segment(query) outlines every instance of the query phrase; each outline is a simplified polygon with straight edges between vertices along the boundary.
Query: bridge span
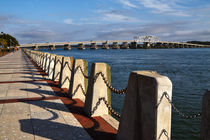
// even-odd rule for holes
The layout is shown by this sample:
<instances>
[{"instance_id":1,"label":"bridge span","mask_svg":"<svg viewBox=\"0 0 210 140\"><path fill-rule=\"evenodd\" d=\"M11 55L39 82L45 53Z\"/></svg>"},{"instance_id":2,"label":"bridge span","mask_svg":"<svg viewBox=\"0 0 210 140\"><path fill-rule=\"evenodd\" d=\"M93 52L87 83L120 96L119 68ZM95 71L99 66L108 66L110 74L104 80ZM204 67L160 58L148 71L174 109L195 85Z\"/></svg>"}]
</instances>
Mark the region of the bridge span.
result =
<instances>
[{"instance_id":1,"label":"bridge span","mask_svg":"<svg viewBox=\"0 0 210 140\"><path fill-rule=\"evenodd\" d=\"M57 48L63 48L66 50L70 50L71 48L75 48L82 49L82 50L87 48L94 49L102 48L103 49L111 49L109 48L116 49L138 49L161 48L205 48L210 47L210 45L206 45L194 44L182 42L172 42L164 41L144 42L133 40L104 40L100 41L87 41L69 42L54 42L40 43L22 44L18 47L23 48L30 48L36 50L37 50L40 48L48 48L52 50L54 50Z\"/></svg>"}]
</instances>

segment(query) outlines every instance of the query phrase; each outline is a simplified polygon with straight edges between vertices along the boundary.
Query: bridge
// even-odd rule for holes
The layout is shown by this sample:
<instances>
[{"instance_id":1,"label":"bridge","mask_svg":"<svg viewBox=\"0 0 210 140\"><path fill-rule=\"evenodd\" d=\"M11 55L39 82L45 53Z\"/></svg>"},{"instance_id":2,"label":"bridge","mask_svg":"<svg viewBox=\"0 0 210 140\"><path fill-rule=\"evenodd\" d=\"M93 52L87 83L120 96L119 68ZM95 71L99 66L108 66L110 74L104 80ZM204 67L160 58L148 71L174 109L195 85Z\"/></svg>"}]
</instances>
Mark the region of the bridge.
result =
<instances>
[{"instance_id":1,"label":"bridge","mask_svg":"<svg viewBox=\"0 0 210 140\"><path fill-rule=\"evenodd\" d=\"M87 48L94 49L99 49L97 48L106 49L111 49L109 48L116 49L140 49L159 48L205 48L210 47L210 45L206 45L194 44L182 42L177 42L159 41L141 40L137 40L136 39L132 40L111 40L93 41L89 41L69 42L54 42L40 43L22 44L18 47L23 48L30 48L36 50L37 50L40 48L48 48L52 50L54 50L57 48L64 48L65 50L69 50L72 48L77 48L82 50Z\"/></svg>"}]
</instances>

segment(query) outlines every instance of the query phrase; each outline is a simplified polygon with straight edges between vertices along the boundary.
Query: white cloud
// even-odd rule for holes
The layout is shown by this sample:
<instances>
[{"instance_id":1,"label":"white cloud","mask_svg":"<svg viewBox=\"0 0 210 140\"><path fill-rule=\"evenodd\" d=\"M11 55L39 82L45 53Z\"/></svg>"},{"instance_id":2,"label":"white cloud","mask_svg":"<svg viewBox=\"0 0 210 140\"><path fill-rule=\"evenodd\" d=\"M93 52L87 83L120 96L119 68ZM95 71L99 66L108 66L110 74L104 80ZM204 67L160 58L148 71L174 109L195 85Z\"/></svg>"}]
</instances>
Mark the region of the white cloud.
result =
<instances>
[{"instance_id":1,"label":"white cloud","mask_svg":"<svg viewBox=\"0 0 210 140\"><path fill-rule=\"evenodd\" d=\"M105 13L103 19L103 20L107 21L116 22L140 22L140 20L136 18L131 17L118 14L109 13Z\"/></svg>"},{"instance_id":2,"label":"white cloud","mask_svg":"<svg viewBox=\"0 0 210 140\"><path fill-rule=\"evenodd\" d=\"M189 30L181 30L183 31L179 30L181 31L176 31L175 34L178 35L189 35L195 33L195 31Z\"/></svg>"},{"instance_id":3,"label":"white cloud","mask_svg":"<svg viewBox=\"0 0 210 140\"><path fill-rule=\"evenodd\" d=\"M182 9L185 8L177 4L177 3L181 1L177 0L138 0L144 7L148 8L153 9L153 13L163 14L167 14L177 16L184 16L182 17L191 16Z\"/></svg>"},{"instance_id":4,"label":"white cloud","mask_svg":"<svg viewBox=\"0 0 210 140\"><path fill-rule=\"evenodd\" d=\"M73 24L73 20L69 18L65 19L64 18L64 23L67 24Z\"/></svg>"},{"instance_id":5,"label":"white cloud","mask_svg":"<svg viewBox=\"0 0 210 140\"><path fill-rule=\"evenodd\" d=\"M100 14L102 15L99 17L99 20L101 20L109 22L120 22L129 23L133 22L131 23L137 23L142 21L140 20L137 18L136 18L129 16L118 13L112 11L98 10L100 11L96 11Z\"/></svg>"},{"instance_id":6,"label":"white cloud","mask_svg":"<svg viewBox=\"0 0 210 140\"><path fill-rule=\"evenodd\" d=\"M139 7L133 4L128 0L120 0L118 1L124 5L124 6L128 8L128 7L131 8L137 8Z\"/></svg>"}]
</instances>

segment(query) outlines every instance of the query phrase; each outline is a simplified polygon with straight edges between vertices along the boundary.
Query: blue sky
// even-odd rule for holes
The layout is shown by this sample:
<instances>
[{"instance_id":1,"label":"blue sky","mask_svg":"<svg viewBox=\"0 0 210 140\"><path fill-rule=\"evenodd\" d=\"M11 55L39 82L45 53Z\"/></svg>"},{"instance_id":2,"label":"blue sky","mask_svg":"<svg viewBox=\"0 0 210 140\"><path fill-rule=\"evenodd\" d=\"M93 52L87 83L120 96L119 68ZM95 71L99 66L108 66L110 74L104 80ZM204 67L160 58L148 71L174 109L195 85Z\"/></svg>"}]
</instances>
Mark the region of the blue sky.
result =
<instances>
[{"instance_id":1,"label":"blue sky","mask_svg":"<svg viewBox=\"0 0 210 140\"><path fill-rule=\"evenodd\" d=\"M17 38L20 43L54 42L73 41L96 40L114 40L133 39L134 36L154 35L159 37L164 41L182 41L195 40L210 41L210 0L1 0L0 17L0 31L11 34Z\"/></svg>"}]
</instances>

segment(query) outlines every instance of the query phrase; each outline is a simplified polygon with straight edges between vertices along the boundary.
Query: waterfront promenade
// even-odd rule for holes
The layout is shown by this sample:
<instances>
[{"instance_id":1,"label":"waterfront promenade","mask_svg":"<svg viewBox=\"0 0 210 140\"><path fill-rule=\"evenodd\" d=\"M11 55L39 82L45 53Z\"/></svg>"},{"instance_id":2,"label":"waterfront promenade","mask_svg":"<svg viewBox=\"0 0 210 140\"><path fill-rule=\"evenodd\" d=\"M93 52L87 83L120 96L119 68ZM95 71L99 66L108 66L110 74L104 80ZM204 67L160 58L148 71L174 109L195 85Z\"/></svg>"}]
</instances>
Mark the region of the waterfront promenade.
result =
<instances>
[{"instance_id":1,"label":"waterfront promenade","mask_svg":"<svg viewBox=\"0 0 210 140\"><path fill-rule=\"evenodd\" d=\"M0 139L64 139L114 139L117 132L117 130L110 125L101 117L93 117L91 118L86 116L83 110L84 103L78 99L72 100L66 97L62 96L64 91L57 86L57 84L47 79L44 72L40 69L21 51L17 51L17 52L9 54L0 58Z\"/></svg>"}]
</instances>

